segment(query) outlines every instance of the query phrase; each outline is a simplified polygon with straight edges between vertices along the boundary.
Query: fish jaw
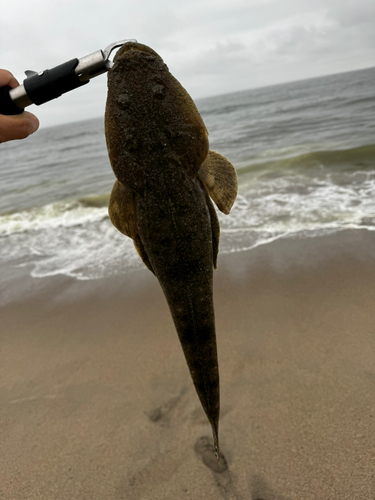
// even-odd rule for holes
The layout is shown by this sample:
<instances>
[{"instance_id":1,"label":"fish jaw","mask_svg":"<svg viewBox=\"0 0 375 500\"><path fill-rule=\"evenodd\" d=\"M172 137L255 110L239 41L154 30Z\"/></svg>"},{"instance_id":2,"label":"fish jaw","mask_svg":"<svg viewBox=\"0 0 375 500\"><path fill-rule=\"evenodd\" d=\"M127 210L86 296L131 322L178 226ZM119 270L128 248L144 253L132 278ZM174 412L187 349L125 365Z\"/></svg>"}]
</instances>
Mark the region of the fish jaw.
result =
<instances>
[{"instance_id":1,"label":"fish jaw","mask_svg":"<svg viewBox=\"0 0 375 500\"><path fill-rule=\"evenodd\" d=\"M127 41L129 42L124 43L121 47L117 52L114 58L113 63L117 62L121 59L126 57L126 53L130 51L135 50L142 51L152 55L157 58L161 60L163 62L162 58L155 51L149 47L143 44L137 42L131 41Z\"/></svg>"}]
</instances>

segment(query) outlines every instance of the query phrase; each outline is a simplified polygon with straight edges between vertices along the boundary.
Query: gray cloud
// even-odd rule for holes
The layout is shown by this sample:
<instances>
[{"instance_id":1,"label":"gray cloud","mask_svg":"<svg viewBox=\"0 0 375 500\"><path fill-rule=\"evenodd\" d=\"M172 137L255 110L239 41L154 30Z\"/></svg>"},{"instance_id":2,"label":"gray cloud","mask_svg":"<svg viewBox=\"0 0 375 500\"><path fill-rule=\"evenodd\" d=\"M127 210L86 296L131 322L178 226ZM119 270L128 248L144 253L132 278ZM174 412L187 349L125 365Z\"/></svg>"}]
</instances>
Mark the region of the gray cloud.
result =
<instances>
[{"instance_id":1,"label":"gray cloud","mask_svg":"<svg viewBox=\"0 0 375 500\"><path fill-rule=\"evenodd\" d=\"M118 39L134 38L153 47L162 56L172 72L195 98L322 75L372 66L375 61L375 38L373 26L375 3L368 0L225 0L176 0L172 2L168 0L113 0L109 3L101 0L34 0L14 0L3 5L0 23L0 66L10 69L21 81L24 69L40 70L54 66L74 57L80 57L101 48ZM99 116L103 114L106 96L106 77L102 75L86 86L36 109L43 125Z\"/></svg>"},{"instance_id":2,"label":"gray cloud","mask_svg":"<svg viewBox=\"0 0 375 500\"><path fill-rule=\"evenodd\" d=\"M338 22L343 27L349 27L365 25L372 25L374 28L375 10L375 3L368 0L344 0L340 1L336 0L332 0L327 3L330 5L328 12L330 17Z\"/></svg>"}]
</instances>

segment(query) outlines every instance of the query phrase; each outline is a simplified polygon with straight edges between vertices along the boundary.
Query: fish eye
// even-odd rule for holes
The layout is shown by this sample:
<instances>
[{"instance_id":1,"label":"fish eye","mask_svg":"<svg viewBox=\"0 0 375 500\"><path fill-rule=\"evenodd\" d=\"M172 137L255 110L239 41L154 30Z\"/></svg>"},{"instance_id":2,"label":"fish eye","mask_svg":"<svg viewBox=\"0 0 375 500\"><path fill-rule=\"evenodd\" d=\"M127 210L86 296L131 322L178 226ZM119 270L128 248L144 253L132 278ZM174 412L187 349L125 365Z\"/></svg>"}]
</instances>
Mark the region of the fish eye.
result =
<instances>
[{"instance_id":1,"label":"fish eye","mask_svg":"<svg viewBox=\"0 0 375 500\"><path fill-rule=\"evenodd\" d=\"M129 107L130 103L130 97L126 94L120 94L117 99L117 103L121 110L122 109L126 109Z\"/></svg>"},{"instance_id":2,"label":"fish eye","mask_svg":"<svg viewBox=\"0 0 375 500\"><path fill-rule=\"evenodd\" d=\"M153 96L159 99L163 99L165 96L165 89L164 85L158 84L157 84L153 86L152 90Z\"/></svg>"}]
</instances>

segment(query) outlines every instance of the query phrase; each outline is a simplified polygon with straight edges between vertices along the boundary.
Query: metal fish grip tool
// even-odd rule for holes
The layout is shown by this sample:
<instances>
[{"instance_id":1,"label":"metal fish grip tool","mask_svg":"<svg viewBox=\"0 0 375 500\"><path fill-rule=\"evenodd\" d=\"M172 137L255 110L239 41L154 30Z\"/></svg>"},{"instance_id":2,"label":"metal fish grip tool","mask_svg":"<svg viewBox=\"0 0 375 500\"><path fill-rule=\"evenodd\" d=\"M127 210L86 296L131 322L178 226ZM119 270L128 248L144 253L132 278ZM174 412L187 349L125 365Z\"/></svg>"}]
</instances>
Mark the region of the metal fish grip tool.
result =
<instances>
[{"instance_id":1,"label":"metal fish grip tool","mask_svg":"<svg viewBox=\"0 0 375 500\"><path fill-rule=\"evenodd\" d=\"M32 104L40 105L61 96L61 95L84 85L93 78L108 71L113 66L113 62L109 58L112 52L129 41L134 41L128 39L115 42L111 44L103 50L99 50L92 53L79 59L75 58L53 68L42 71L38 73L34 71L24 71L27 77L22 84L14 88L8 86L0 88L0 114L9 115L19 114L23 112L24 108Z\"/></svg>"}]
</instances>

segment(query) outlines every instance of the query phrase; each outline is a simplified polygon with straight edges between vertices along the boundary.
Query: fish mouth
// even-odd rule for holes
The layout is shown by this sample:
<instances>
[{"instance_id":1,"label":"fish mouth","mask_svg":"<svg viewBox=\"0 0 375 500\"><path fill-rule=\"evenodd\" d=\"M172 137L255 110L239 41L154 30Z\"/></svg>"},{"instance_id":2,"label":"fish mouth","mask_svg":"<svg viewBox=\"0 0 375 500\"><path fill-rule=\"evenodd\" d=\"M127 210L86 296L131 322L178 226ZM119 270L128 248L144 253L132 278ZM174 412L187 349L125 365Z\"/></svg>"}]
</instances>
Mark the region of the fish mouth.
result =
<instances>
[{"instance_id":1,"label":"fish mouth","mask_svg":"<svg viewBox=\"0 0 375 500\"><path fill-rule=\"evenodd\" d=\"M123 44L116 54L113 61L115 62L121 58L126 57L125 53L132 51L139 51L148 53L156 57L161 60L163 59L154 51L154 50L147 46L143 44L134 41L130 41Z\"/></svg>"}]
</instances>

